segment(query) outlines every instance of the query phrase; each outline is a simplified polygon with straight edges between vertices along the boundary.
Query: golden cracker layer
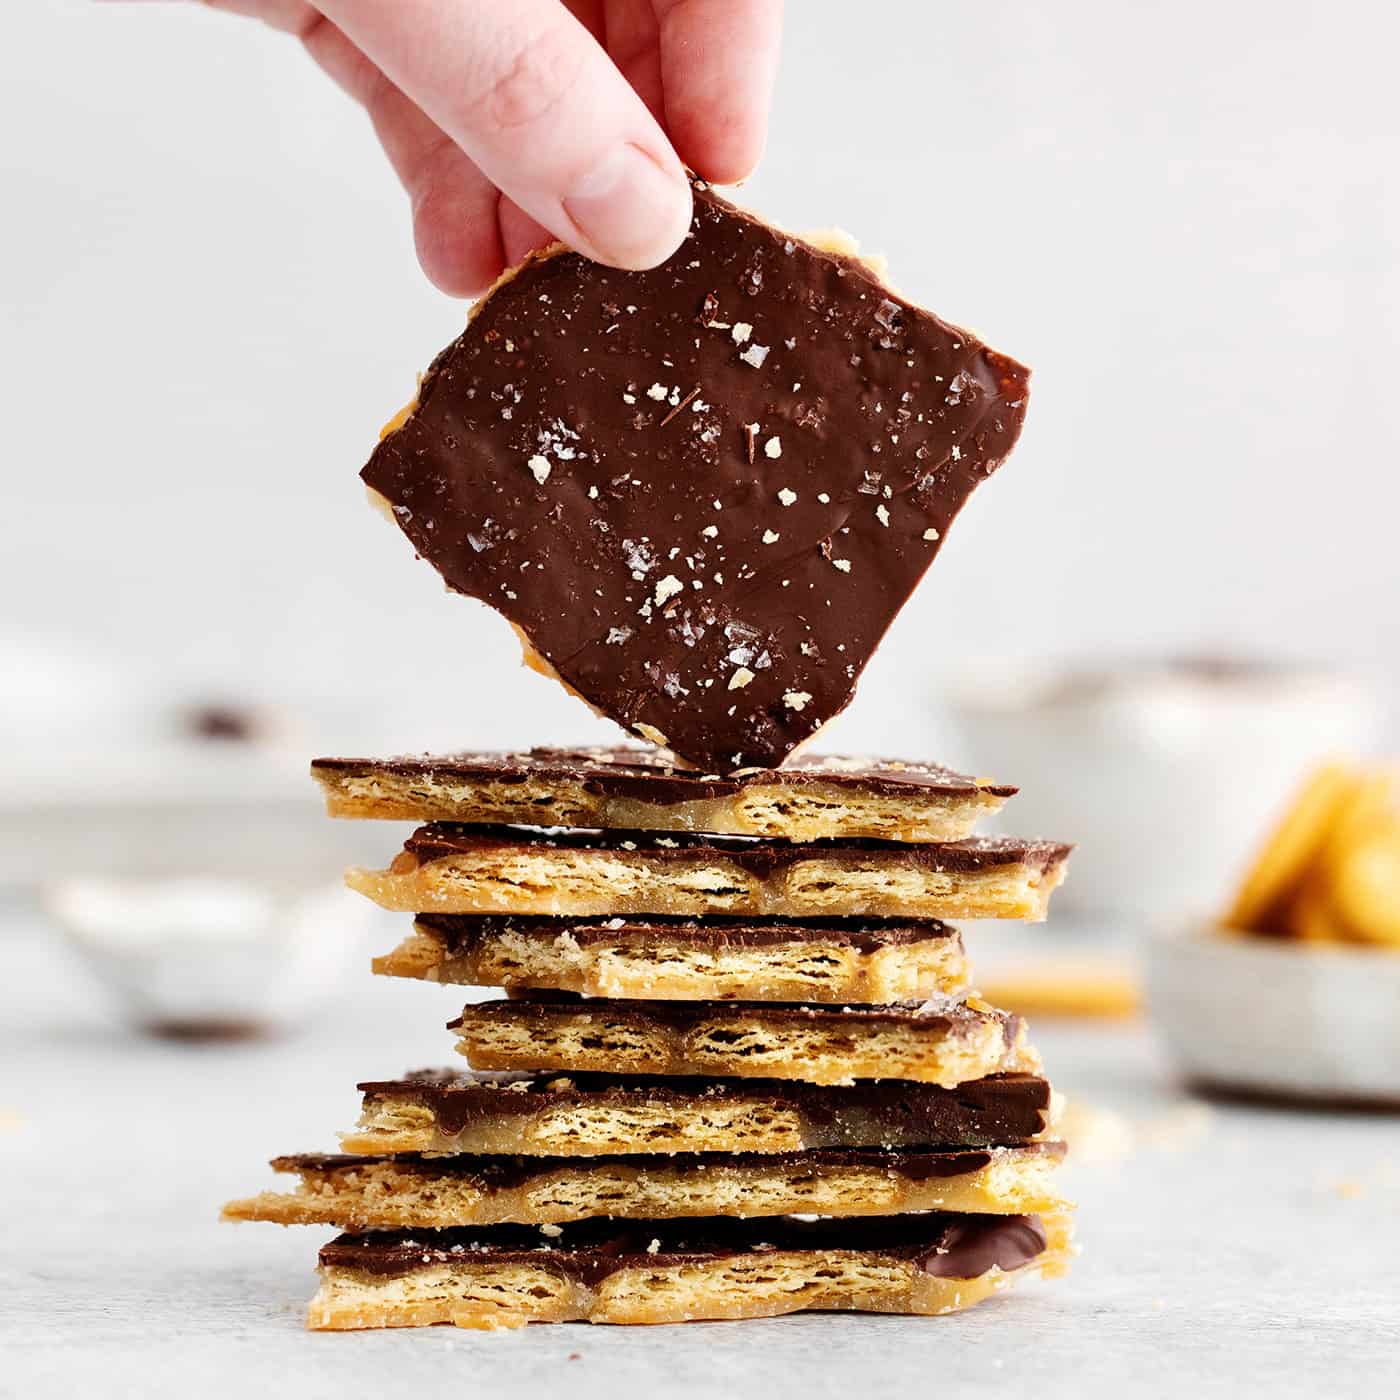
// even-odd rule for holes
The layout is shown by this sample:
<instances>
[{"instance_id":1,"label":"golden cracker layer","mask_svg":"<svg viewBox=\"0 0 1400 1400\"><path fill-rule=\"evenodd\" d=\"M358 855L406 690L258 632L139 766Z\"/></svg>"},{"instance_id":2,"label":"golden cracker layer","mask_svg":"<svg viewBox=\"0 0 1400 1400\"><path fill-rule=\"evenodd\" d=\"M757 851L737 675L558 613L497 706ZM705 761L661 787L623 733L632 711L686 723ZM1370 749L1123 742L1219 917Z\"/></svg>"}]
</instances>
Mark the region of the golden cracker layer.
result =
<instances>
[{"instance_id":1,"label":"golden cracker layer","mask_svg":"<svg viewBox=\"0 0 1400 1400\"><path fill-rule=\"evenodd\" d=\"M460 1033L456 1049L477 1069L581 1071L795 1079L818 1084L847 1085L858 1079L901 1079L952 1087L993 1074L1040 1071L1040 1059L1029 1043L1023 1021L978 1001L882 1007L833 1008L755 1004L548 1000L533 997L468 1005L452 1027Z\"/></svg>"},{"instance_id":2,"label":"golden cracker layer","mask_svg":"<svg viewBox=\"0 0 1400 1400\"><path fill-rule=\"evenodd\" d=\"M589 750L536 750L522 754L473 754L391 759L319 759L311 767L333 817L476 823L511 823L768 836L803 842L828 837L866 837L907 842L954 841L969 835L980 818L996 813L1015 789L929 765L867 758L829 757L802 760L778 770L754 770L722 779L666 765L655 752L635 749Z\"/></svg>"},{"instance_id":3,"label":"golden cracker layer","mask_svg":"<svg viewBox=\"0 0 1400 1400\"><path fill-rule=\"evenodd\" d=\"M555 1160L536 1158L372 1158L310 1154L273 1159L274 1170L301 1178L293 1192L267 1192L226 1205L225 1219L283 1224L329 1224L348 1231L442 1228L503 1223L545 1225L595 1217L646 1219L711 1216L752 1217L797 1214L864 1216L932 1210L1007 1215L1050 1212L1067 1208L1052 1186L1063 1145L1042 1143L1012 1147L943 1152L828 1151L764 1156L688 1155Z\"/></svg>"},{"instance_id":4,"label":"golden cracker layer","mask_svg":"<svg viewBox=\"0 0 1400 1400\"><path fill-rule=\"evenodd\" d=\"M1019 1075L995 1077L944 1090L932 1085L890 1081L830 1087L764 1079L696 1080L576 1074L529 1076L475 1075L465 1071L424 1071L402 1080L366 1083L359 1125L340 1140L350 1153L521 1154L563 1157L691 1152L786 1153L821 1148L980 1146L1039 1138L1053 1122L1053 1098L1045 1080Z\"/></svg>"},{"instance_id":5,"label":"golden cracker layer","mask_svg":"<svg viewBox=\"0 0 1400 1400\"><path fill-rule=\"evenodd\" d=\"M715 838L695 846L653 835L646 842L590 841L594 834L534 832L519 828L474 829L422 827L385 871L351 868L346 883L385 908L411 913L518 914L609 916L647 913L688 916L719 914L792 917L1001 918L1043 920L1052 891L1064 880L1068 846L978 839L945 845L790 845L780 842L745 848L738 838Z\"/></svg>"},{"instance_id":6,"label":"golden cracker layer","mask_svg":"<svg viewBox=\"0 0 1400 1400\"><path fill-rule=\"evenodd\" d=\"M629 1325L778 1316L807 1310L846 1311L930 1316L963 1311L1023 1277L1063 1275L1073 1254L1072 1227L1066 1216L1044 1218L1044 1249L1030 1261L1009 1269L994 1265L966 1279L930 1272L919 1259L881 1248L811 1249L760 1248L713 1257L659 1255L653 1265L642 1257L617 1268L605 1259L606 1274L593 1279L558 1267L545 1251L536 1263L524 1256L499 1261L466 1249L446 1260L431 1252L413 1272L388 1276L357 1270L342 1262L322 1262L321 1287L308 1310L308 1328L332 1330L448 1324L482 1330L513 1328L533 1322L583 1321Z\"/></svg>"},{"instance_id":7,"label":"golden cracker layer","mask_svg":"<svg viewBox=\"0 0 1400 1400\"><path fill-rule=\"evenodd\" d=\"M922 936L907 926L897 926L905 938L882 937L877 927L864 941L816 924L767 925L768 939L747 942L742 924L736 933L710 924L615 919L592 921L486 916L424 916L397 949L374 960L375 973L454 984L553 989L600 997L664 999L889 1003L958 993L968 985L968 970L959 934L934 921Z\"/></svg>"}]
</instances>

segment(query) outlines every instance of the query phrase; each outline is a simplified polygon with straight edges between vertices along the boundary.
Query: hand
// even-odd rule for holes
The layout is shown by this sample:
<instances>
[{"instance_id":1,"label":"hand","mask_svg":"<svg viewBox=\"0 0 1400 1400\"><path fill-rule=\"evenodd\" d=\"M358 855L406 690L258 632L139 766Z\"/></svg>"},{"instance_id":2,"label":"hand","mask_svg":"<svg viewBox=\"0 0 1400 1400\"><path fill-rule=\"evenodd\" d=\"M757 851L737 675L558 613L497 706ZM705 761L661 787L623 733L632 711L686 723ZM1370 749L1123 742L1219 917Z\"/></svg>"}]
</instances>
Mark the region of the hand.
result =
<instances>
[{"instance_id":1,"label":"hand","mask_svg":"<svg viewBox=\"0 0 1400 1400\"><path fill-rule=\"evenodd\" d=\"M411 200L418 257L427 276L446 293L472 296L533 247L556 237L597 261L625 268L653 267L675 252L688 227L691 201L683 164L708 180L728 184L749 174L761 154L777 57L782 0L316 0L203 0L213 8L252 15L298 37L322 68L367 109L381 143Z\"/></svg>"}]
</instances>

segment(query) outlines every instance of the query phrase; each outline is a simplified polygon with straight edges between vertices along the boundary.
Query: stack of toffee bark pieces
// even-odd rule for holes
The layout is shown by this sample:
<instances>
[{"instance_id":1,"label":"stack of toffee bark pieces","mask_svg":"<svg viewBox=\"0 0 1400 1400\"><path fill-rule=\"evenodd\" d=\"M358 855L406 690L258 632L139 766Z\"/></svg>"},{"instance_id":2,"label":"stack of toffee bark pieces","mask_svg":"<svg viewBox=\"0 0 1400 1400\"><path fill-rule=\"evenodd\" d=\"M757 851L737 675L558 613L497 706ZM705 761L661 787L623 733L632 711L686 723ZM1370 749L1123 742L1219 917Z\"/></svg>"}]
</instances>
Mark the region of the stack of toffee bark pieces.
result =
<instances>
[{"instance_id":1,"label":"stack of toffee bark pieces","mask_svg":"<svg viewBox=\"0 0 1400 1400\"><path fill-rule=\"evenodd\" d=\"M531 663L656 749L316 763L334 814L422 822L386 871L351 871L351 884L382 905L417 916L411 936L376 965L384 974L506 988L506 998L469 1004L452 1026L470 1068L366 1085L363 1115L342 1156L288 1157L273 1164L301 1186L230 1205L232 1217L339 1225L346 1233L324 1248L311 1326L341 1328L449 1323L485 1327L564 1319L641 1323L835 1309L930 1314L965 1308L1022 1274L1059 1272L1071 1249L1046 1083L1020 1020L972 996L960 936L945 918L1042 918L1069 848L968 835L1011 791L930 766L791 757L850 701L865 666L974 491L1000 469L1021 431L1030 379L1025 366L901 297L845 238L801 239L734 207L697 180L690 231L674 257L646 272L600 267L556 244L530 254L474 306L466 330L439 354L360 472L373 500L452 591L482 600L515 626Z\"/></svg>"},{"instance_id":2,"label":"stack of toffee bark pieces","mask_svg":"<svg viewBox=\"0 0 1400 1400\"><path fill-rule=\"evenodd\" d=\"M352 870L350 884L383 906L416 915L410 936L374 965L379 974L506 989L505 998L469 1003L450 1027L471 1069L426 1071L363 1086L363 1114L338 1155L286 1156L272 1164L300 1184L228 1205L229 1218L334 1225L347 1232L323 1248L309 1325L327 1329L444 1324L490 1328L543 1320L639 1323L768 1316L815 1308L932 1315L966 1308L1023 1275L1061 1273L1071 1252L1069 1211L1054 1186L1063 1145L1053 1139L1052 1092L1021 1020L976 998L954 917L1041 919L1069 855L1064 845L968 835L1015 790L916 763L815 758L720 777L679 769L665 752L619 749L390 760L319 760L314 767L334 815L422 821L385 871Z\"/></svg>"}]
</instances>

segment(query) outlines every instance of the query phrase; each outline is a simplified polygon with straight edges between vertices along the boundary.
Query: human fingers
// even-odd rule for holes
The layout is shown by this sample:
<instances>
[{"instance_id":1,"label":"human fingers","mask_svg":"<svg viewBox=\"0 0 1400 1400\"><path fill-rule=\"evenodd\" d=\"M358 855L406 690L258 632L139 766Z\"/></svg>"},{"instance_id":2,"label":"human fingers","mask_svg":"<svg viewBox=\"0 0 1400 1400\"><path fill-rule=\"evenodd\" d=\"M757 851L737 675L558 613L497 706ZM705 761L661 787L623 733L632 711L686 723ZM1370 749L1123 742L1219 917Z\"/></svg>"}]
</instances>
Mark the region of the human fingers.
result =
<instances>
[{"instance_id":1,"label":"human fingers","mask_svg":"<svg viewBox=\"0 0 1400 1400\"><path fill-rule=\"evenodd\" d=\"M666 127L682 159L702 177L720 183L731 183L749 175L759 161L765 143L772 92L779 54L783 0L655 0Z\"/></svg>"},{"instance_id":2,"label":"human fingers","mask_svg":"<svg viewBox=\"0 0 1400 1400\"><path fill-rule=\"evenodd\" d=\"M675 251L689 226L690 192L681 163L644 103L586 29L558 0L514 0L508 7L489 0L401 0L390 6L375 0L322 0L321 9L377 67L472 159L477 168L534 221L591 257L620 267L654 266Z\"/></svg>"},{"instance_id":3,"label":"human fingers","mask_svg":"<svg viewBox=\"0 0 1400 1400\"><path fill-rule=\"evenodd\" d=\"M366 109L380 143L410 199L417 253L425 273L434 284L451 295L473 295L489 285L504 264L505 256L498 220L499 193L456 144L332 23L323 19L302 34L304 45L321 68L349 95Z\"/></svg>"},{"instance_id":4,"label":"human fingers","mask_svg":"<svg viewBox=\"0 0 1400 1400\"><path fill-rule=\"evenodd\" d=\"M315 7L304 0L198 0L208 8L259 19L277 29L298 35L304 34L320 21L321 15Z\"/></svg>"}]
</instances>

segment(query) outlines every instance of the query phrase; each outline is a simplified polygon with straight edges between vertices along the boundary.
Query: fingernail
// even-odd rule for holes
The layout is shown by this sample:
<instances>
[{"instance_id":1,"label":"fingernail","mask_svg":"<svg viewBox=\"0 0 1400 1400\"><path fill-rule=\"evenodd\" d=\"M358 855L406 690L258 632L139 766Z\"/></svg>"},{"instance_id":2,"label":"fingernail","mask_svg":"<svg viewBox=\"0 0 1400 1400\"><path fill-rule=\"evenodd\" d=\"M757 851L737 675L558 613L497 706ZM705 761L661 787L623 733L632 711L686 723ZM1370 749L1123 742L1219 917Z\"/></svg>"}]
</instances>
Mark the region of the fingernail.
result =
<instances>
[{"instance_id":1,"label":"fingernail","mask_svg":"<svg viewBox=\"0 0 1400 1400\"><path fill-rule=\"evenodd\" d=\"M630 269L650 268L665 260L675 251L690 225L691 205L689 186L682 174L668 172L636 145L625 144L612 150L562 201L563 208L578 231L585 252L603 262Z\"/></svg>"}]
</instances>

